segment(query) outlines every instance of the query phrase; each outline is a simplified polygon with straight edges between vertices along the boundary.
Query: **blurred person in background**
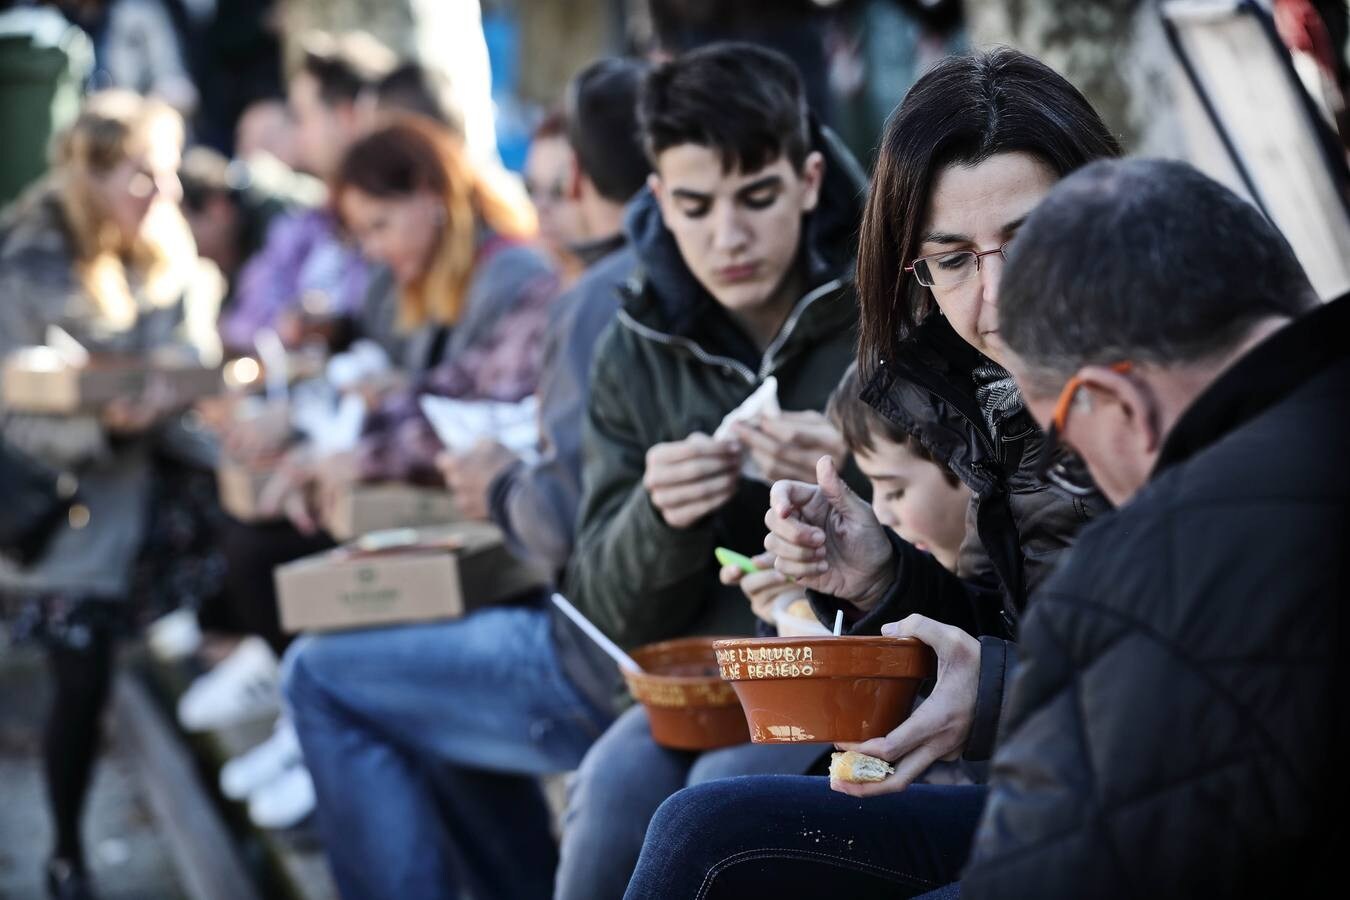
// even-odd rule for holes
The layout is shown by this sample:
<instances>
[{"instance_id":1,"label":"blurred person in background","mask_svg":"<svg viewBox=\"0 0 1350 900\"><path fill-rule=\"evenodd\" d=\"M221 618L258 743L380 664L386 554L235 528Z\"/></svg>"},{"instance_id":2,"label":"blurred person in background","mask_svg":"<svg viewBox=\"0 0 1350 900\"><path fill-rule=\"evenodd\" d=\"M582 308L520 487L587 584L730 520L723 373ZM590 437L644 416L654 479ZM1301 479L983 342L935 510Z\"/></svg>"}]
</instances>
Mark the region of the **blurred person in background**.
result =
<instances>
[{"instance_id":1,"label":"blurred person in background","mask_svg":"<svg viewBox=\"0 0 1350 900\"><path fill-rule=\"evenodd\" d=\"M524 171L525 188L538 214L541 239L563 270L565 279L570 282L584 270L585 262L576 253L577 245L582 242L583 232L580 209L572 189L576 182L576 159L567 137L565 120L559 110L546 115L534 129L526 157Z\"/></svg>"},{"instance_id":2,"label":"blurred person in background","mask_svg":"<svg viewBox=\"0 0 1350 900\"><path fill-rule=\"evenodd\" d=\"M221 337L228 350L243 354L253 353L255 336L263 329L273 328L293 345L305 340L307 322L317 330L343 330L342 319L356 314L367 286L368 270L359 253L339 236L332 214L319 208L278 219L268 234L262 250L247 263L238 280L235 304L221 322ZM344 150L364 129L357 99L395 66L394 54L367 35L357 33L338 36L311 34L301 66L288 85L290 108L294 122L298 159L302 169L324 180L330 179Z\"/></svg>"},{"instance_id":3,"label":"blurred person in background","mask_svg":"<svg viewBox=\"0 0 1350 900\"><path fill-rule=\"evenodd\" d=\"M244 264L261 248L269 226L277 217L302 205L305 198L285 195L281 187L266 183L264 174L243 161L230 161L206 146L189 148L184 154L179 176L183 191L182 210L191 228L199 255L219 268L229 287L222 310L228 311L237 277Z\"/></svg>"},{"instance_id":4,"label":"blurred person in background","mask_svg":"<svg viewBox=\"0 0 1350 900\"><path fill-rule=\"evenodd\" d=\"M413 344L424 348L422 372L412 372L409 387L388 394L371 412L360 452L348 457L315 461L302 481L317 478L330 487L351 480L387 480L437 484L442 481L433 461L441 445L415 403L417 395L427 392L467 399L518 401L535 391L548 310L558 291L557 271L532 243L537 226L533 210L511 196L495 192L461 142L431 121L408 115L392 118L350 148L333 181L334 202L347 229L356 237L367 257L388 269L399 292L394 325ZM286 490L281 504L301 531L314 531L320 524L305 498L309 490Z\"/></svg>"},{"instance_id":5,"label":"blurred person in background","mask_svg":"<svg viewBox=\"0 0 1350 900\"><path fill-rule=\"evenodd\" d=\"M236 158L250 162L264 155L269 156L290 169L298 169L300 164L295 130L285 100L278 98L263 98L250 103L239 116L234 131L234 154Z\"/></svg>"},{"instance_id":6,"label":"blurred person in background","mask_svg":"<svg viewBox=\"0 0 1350 900\"><path fill-rule=\"evenodd\" d=\"M93 353L142 355L173 346L194 354L188 340L196 261L191 234L177 207L183 126L179 115L165 104L118 90L91 95L74 124L55 141L51 173L2 215L0 233L0 353L46 342L48 327L58 326ZM110 684L114 637L131 623L133 567L147 527L151 480L150 452L157 430L181 409L170 385L160 382L142 396L117 398L98 415L36 415L0 410L0 431L8 443L62 470L79 499L39 557L21 568L0 561L0 592L23 603L18 628L46 644L56 692L43 744L43 762L56 839L46 875L53 897L87 897L86 861L80 835L81 814L99 740L99 724Z\"/></svg>"},{"instance_id":7,"label":"blurred person in background","mask_svg":"<svg viewBox=\"0 0 1350 900\"><path fill-rule=\"evenodd\" d=\"M286 657L285 686L318 787L321 823L345 897L450 897L467 887L478 897L548 897L557 856L548 813L534 776L571 769L607 721L615 688L613 668L584 637L537 598L532 603L479 610L458 621L310 636L294 644ZM575 78L569 90L567 131L577 149L577 189L593 228L583 237L610 247L554 306L539 391L541 459L529 464L487 438L466 452L442 456L442 466L463 514L497 523L515 550L560 572L570 555L580 494L581 427L594 345L617 312L619 286L637 264L620 231L625 201L641 189L649 167L636 136L636 94L645 66L612 58L593 64ZM409 830L419 835L445 834L446 841L407 840ZM508 658L511 665L483 666L487 654ZM362 859L381 859L379 868L358 865ZM376 682L362 674L373 669L382 673Z\"/></svg>"},{"instance_id":8,"label":"blurred person in background","mask_svg":"<svg viewBox=\"0 0 1350 900\"><path fill-rule=\"evenodd\" d=\"M277 0L286 61L292 64L304 55L304 35L316 31L339 33L357 30L365 31L403 58L442 75L452 90L453 106L461 112L463 132L470 155L479 166L500 166L491 71L479 0Z\"/></svg>"},{"instance_id":9,"label":"blurred person in background","mask_svg":"<svg viewBox=\"0 0 1350 900\"><path fill-rule=\"evenodd\" d=\"M370 111L376 115L396 111L416 113L435 121L460 139L464 138L463 115L457 104L448 79L444 72L415 62L404 62L380 79L368 93Z\"/></svg>"},{"instance_id":10,"label":"blurred person in background","mask_svg":"<svg viewBox=\"0 0 1350 900\"><path fill-rule=\"evenodd\" d=\"M277 651L289 641L280 631L272 571L277 565L333 545L323 528L333 498L353 483L366 480L442 484L434 459L441 446L417 405L417 396L428 392L465 399L521 400L536 391L544 334L558 285L552 263L530 243L536 225L532 210L511 196L496 193L456 137L429 119L406 114L391 117L351 145L338 164L332 181L333 201L345 225L372 261L387 269L397 290L392 327L406 342L404 384L376 397L357 450L321 455L305 442L290 449L261 493L260 505L263 516L283 515L288 521L266 525L234 525L226 532L232 602ZM274 828L295 824L314 807L315 789L298 753L294 729L284 719L272 738L238 762L249 773L249 813L255 824ZM179 713L205 728L235 714L247 714L262 682L272 712L276 709L274 656L251 667L223 666L186 694ZM256 642L240 646L251 656L259 658Z\"/></svg>"},{"instance_id":11,"label":"blurred person in background","mask_svg":"<svg viewBox=\"0 0 1350 900\"><path fill-rule=\"evenodd\" d=\"M191 116L199 104L200 94L184 62L182 40L164 0L110 0L106 4L106 16L97 35L98 62L100 71L106 73L112 85L161 99L186 116Z\"/></svg>"}]
</instances>

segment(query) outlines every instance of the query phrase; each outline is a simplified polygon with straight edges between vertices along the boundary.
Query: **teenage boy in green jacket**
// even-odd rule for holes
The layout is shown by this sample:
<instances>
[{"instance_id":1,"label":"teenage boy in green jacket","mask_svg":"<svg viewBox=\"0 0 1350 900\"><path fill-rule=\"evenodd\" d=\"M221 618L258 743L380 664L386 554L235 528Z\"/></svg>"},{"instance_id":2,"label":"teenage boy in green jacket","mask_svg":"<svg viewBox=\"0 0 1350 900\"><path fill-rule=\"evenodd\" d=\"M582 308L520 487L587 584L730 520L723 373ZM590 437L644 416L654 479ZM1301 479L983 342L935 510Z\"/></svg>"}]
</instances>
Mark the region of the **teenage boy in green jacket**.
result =
<instances>
[{"instance_id":1,"label":"teenage boy in green jacket","mask_svg":"<svg viewBox=\"0 0 1350 900\"><path fill-rule=\"evenodd\" d=\"M720 584L713 548L722 544L750 555L762 551L769 484L743 475L748 462L769 482L782 478L814 479L815 462L826 453L841 463L846 454L841 438L820 412L853 355L857 308L851 285L852 239L859 221L864 175L835 139L812 124L797 73L786 59L771 51L743 44L716 44L680 57L649 73L638 105L643 137L655 171L646 192L630 208L627 229L642 268L627 290L618 319L598 344L584 435L583 493L578 540L566 583L572 602L626 647L693 634L752 634L753 615L741 590ZM643 709L635 706L587 753L569 798L556 898L598 900L623 895L651 815L666 797L690 783L730 774L804 773L821 757L820 745L747 745L700 754L667 750L653 743ZM720 423L770 376L776 379L782 413L742 424L721 439L713 437Z\"/></svg>"}]
</instances>

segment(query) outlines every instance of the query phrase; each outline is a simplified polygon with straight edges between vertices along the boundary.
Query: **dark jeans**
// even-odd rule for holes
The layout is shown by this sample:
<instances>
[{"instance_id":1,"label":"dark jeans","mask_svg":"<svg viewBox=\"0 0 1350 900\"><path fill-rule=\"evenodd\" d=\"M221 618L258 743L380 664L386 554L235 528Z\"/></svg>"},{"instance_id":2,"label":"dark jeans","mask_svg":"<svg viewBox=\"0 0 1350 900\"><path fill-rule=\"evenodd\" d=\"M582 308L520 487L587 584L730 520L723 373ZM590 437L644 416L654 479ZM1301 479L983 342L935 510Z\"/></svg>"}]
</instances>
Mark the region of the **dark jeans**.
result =
<instances>
[{"instance_id":1,"label":"dark jeans","mask_svg":"<svg viewBox=\"0 0 1350 900\"><path fill-rule=\"evenodd\" d=\"M759 896L815 896L899 898L921 896L959 880L988 791L984 786L913 785L901 793L860 800L832 791L825 777L751 776L709 782L680 791L661 805L650 825L638 865L625 897L629 900L678 897L686 900Z\"/></svg>"},{"instance_id":2,"label":"dark jeans","mask_svg":"<svg viewBox=\"0 0 1350 900\"><path fill-rule=\"evenodd\" d=\"M267 523L247 524L227 519L221 526L220 547L227 565L222 596L199 610L199 621L205 630L261 636L280 657L293 638L283 632L280 625L273 571L278 566L334 547L334 542L325 534L303 535L288 523Z\"/></svg>"},{"instance_id":3,"label":"dark jeans","mask_svg":"<svg viewBox=\"0 0 1350 900\"><path fill-rule=\"evenodd\" d=\"M745 744L699 753L667 749L654 743L644 708L636 705L621 716L591 748L572 779L565 816L554 900L616 900L623 895L641 852L649 821L662 803L684 787L736 776L810 772L831 747L819 744ZM660 896L680 897L674 893Z\"/></svg>"}]
</instances>

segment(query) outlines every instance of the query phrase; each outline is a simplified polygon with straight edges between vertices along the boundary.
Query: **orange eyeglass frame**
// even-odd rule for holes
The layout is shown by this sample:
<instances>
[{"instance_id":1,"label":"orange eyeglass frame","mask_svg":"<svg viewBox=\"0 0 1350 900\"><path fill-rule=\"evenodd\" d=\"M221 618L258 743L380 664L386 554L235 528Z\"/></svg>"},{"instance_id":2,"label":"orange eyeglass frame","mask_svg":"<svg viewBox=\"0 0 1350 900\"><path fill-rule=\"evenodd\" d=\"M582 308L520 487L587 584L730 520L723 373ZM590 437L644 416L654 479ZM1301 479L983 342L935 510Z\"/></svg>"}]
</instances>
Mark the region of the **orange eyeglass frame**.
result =
<instances>
[{"instance_id":1,"label":"orange eyeglass frame","mask_svg":"<svg viewBox=\"0 0 1350 900\"><path fill-rule=\"evenodd\" d=\"M1057 399L1051 420L1046 443L1037 473L1041 480L1046 480L1055 464L1063 433L1072 407L1072 403L1078 391L1083 385L1083 378L1078 374L1068 380ZM1134 367L1128 360L1109 365L1110 370L1122 374L1132 371Z\"/></svg>"}]
</instances>

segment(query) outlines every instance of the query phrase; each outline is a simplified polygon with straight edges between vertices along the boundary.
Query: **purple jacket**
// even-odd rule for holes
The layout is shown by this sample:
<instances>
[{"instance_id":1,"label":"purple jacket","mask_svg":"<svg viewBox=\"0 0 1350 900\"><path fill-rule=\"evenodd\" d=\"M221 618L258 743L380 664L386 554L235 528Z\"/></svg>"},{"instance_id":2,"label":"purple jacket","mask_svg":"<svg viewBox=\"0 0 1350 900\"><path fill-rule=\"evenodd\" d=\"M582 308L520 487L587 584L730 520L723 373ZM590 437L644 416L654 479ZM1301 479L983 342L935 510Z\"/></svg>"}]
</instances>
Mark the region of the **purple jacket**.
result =
<instances>
[{"instance_id":1,"label":"purple jacket","mask_svg":"<svg viewBox=\"0 0 1350 900\"><path fill-rule=\"evenodd\" d=\"M266 327L274 327L282 314L297 307L301 297L310 292L324 293L329 299L329 308L334 314L351 315L358 311L365 293L369 276L368 267L356 248L344 242L338 234L336 220L325 210L306 210L279 217L269 228L262 248L246 262L237 279L234 303L221 319L220 330L222 341L228 350L252 352L255 333Z\"/></svg>"}]
</instances>

